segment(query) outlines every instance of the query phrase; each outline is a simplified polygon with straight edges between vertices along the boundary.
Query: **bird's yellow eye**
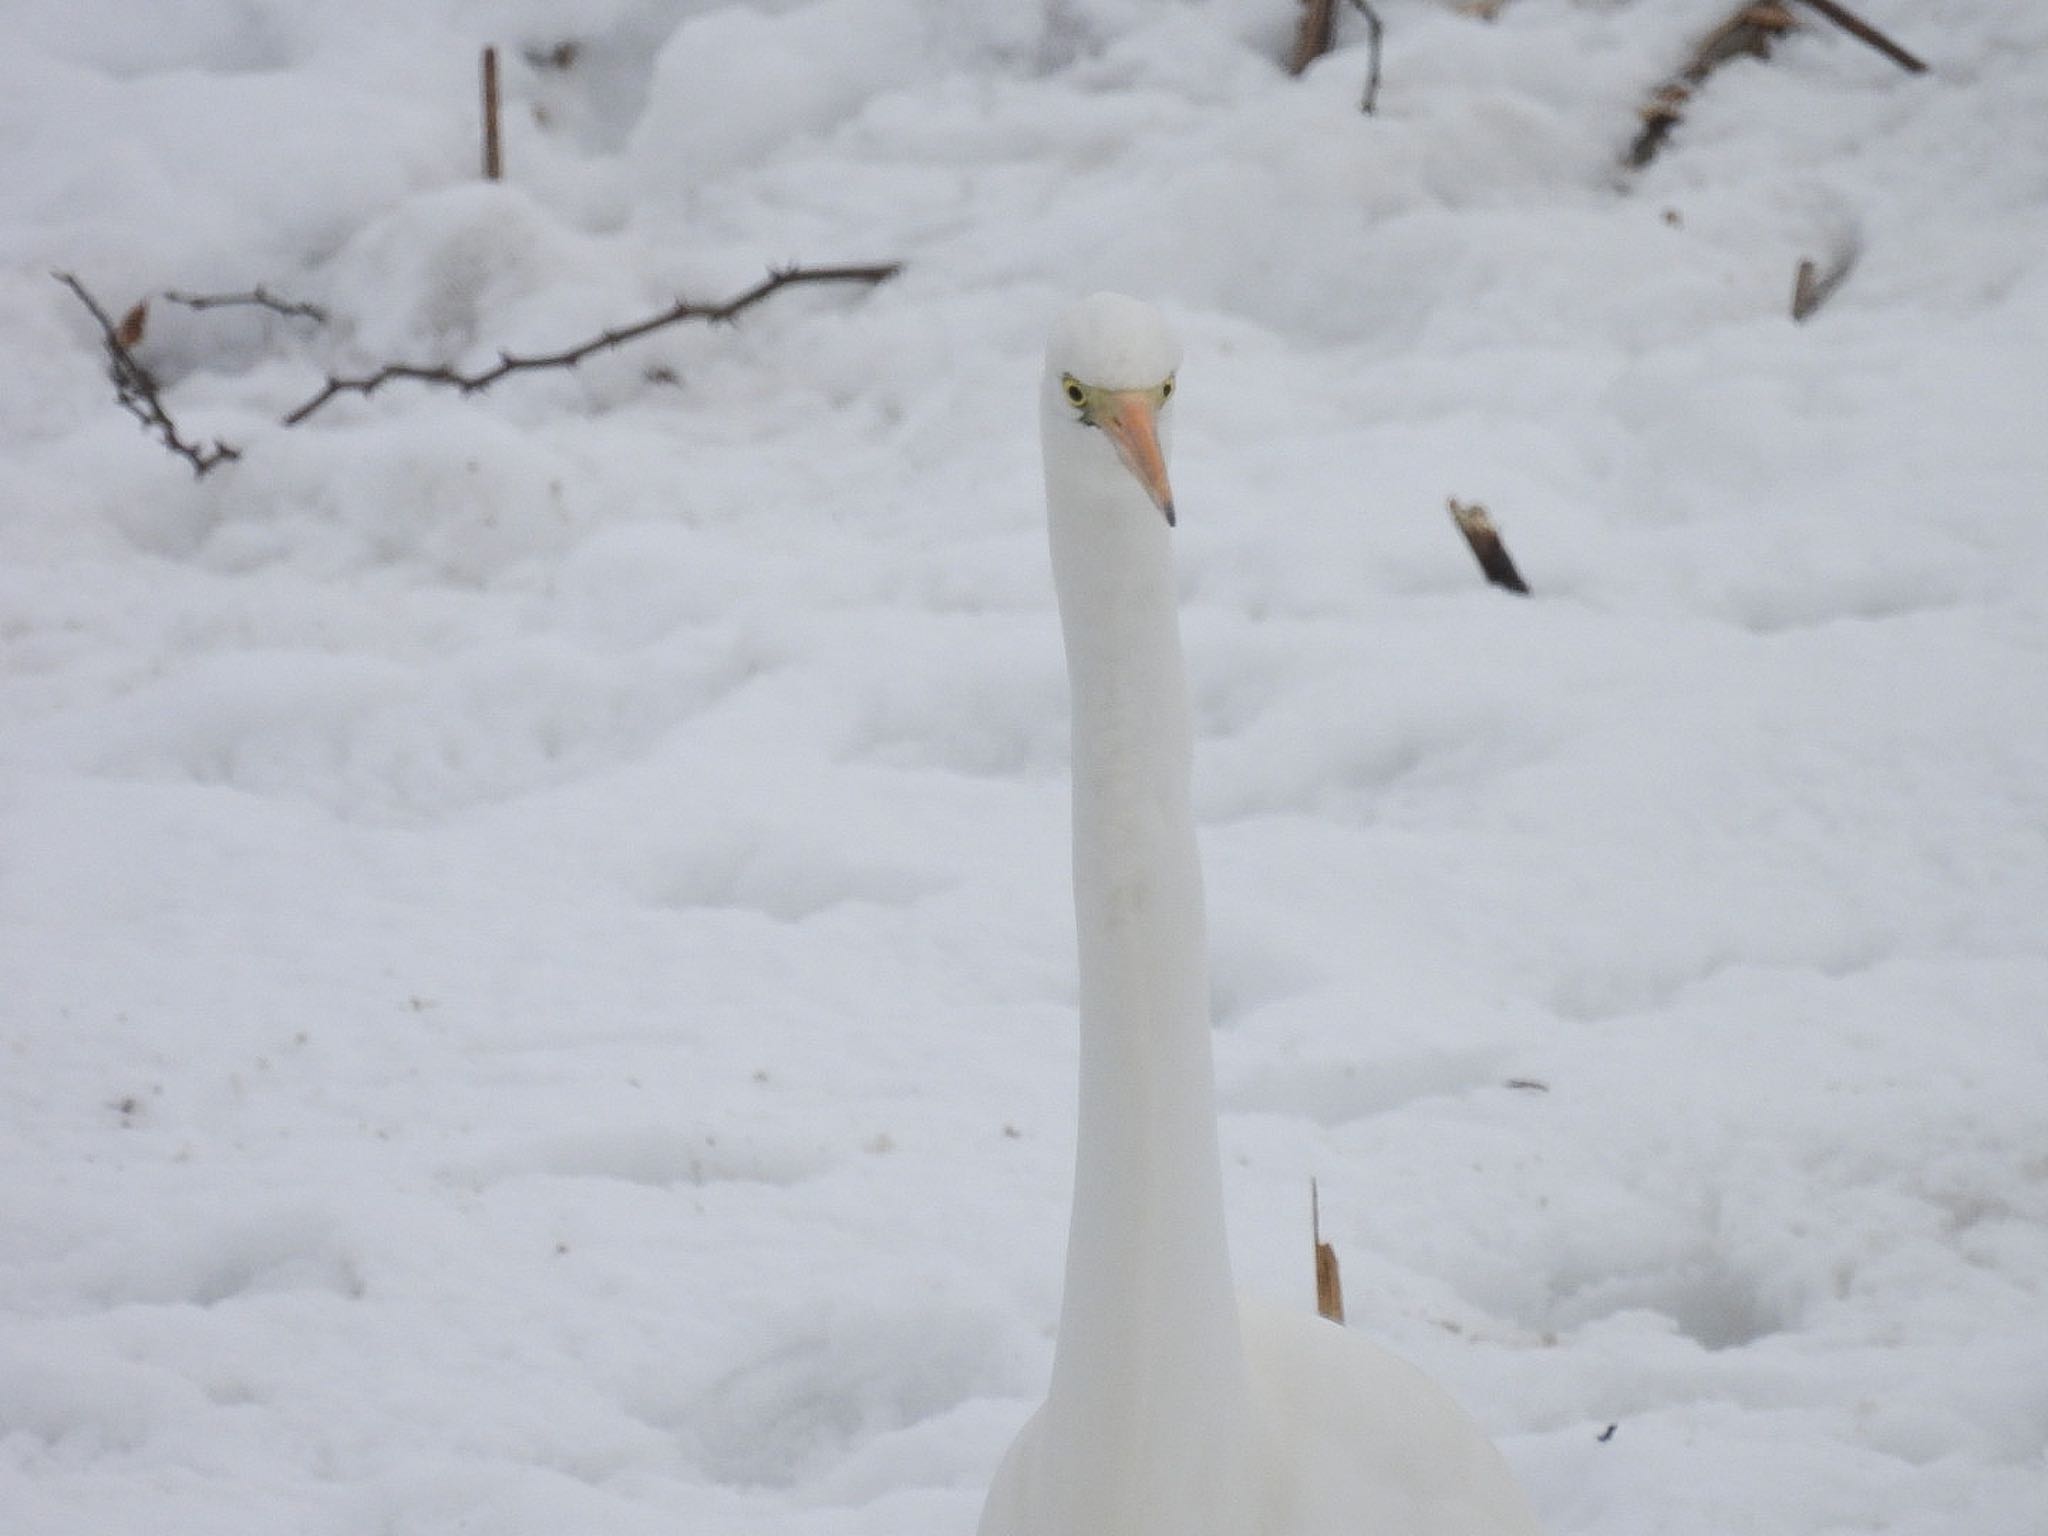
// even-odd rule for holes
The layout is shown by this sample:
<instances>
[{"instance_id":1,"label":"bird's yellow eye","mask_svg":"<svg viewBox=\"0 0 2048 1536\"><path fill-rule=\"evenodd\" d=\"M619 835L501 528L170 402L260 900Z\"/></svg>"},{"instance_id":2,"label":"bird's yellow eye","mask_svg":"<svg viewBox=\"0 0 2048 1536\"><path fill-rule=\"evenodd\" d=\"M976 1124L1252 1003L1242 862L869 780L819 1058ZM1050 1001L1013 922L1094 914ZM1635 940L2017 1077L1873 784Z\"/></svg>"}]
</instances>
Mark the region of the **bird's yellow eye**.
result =
<instances>
[{"instance_id":1,"label":"bird's yellow eye","mask_svg":"<svg viewBox=\"0 0 2048 1536\"><path fill-rule=\"evenodd\" d=\"M1082 385L1069 375L1063 382L1063 392L1070 403L1078 407L1084 404L1086 400L1086 391Z\"/></svg>"}]
</instances>

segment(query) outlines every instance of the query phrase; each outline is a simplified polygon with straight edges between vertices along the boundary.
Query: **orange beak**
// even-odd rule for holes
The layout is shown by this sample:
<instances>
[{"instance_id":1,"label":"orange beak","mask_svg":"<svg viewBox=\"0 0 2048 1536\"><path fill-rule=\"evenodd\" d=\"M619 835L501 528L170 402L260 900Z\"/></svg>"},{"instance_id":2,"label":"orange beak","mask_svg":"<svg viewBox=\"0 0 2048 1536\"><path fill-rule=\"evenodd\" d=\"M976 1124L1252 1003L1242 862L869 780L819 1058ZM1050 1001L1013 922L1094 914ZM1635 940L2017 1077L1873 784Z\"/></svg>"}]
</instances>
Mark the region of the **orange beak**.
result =
<instances>
[{"instance_id":1,"label":"orange beak","mask_svg":"<svg viewBox=\"0 0 2048 1536\"><path fill-rule=\"evenodd\" d=\"M1166 467L1158 441L1155 406L1150 391L1120 391L1109 395L1107 406L1097 418L1097 424L1109 437L1121 459L1165 517L1169 526L1175 525L1175 512Z\"/></svg>"}]
</instances>

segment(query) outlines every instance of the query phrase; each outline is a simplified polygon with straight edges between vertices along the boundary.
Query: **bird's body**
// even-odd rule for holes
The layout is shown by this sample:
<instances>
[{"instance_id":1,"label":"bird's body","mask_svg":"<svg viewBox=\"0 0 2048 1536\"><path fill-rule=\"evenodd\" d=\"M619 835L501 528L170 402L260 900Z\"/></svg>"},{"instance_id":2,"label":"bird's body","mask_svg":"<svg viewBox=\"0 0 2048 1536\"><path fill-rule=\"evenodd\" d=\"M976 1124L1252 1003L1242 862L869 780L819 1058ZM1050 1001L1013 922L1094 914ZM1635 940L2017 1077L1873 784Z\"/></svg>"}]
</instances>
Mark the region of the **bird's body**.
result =
<instances>
[{"instance_id":1,"label":"bird's body","mask_svg":"<svg viewBox=\"0 0 2048 1536\"><path fill-rule=\"evenodd\" d=\"M1408 1365L1328 1321L1238 1300L1232 1285L1225 1232L1210 1035L1202 885L1190 797L1192 731L1170 550L1173 511L1164 465L1166 413L1180 352L1159 314L1138 301L1098 294L1063 316L1050 342L1041 410L1050 535L1072 689L1074 878L1081 982L1081 1081L1076 1183L1061 1320L1049 1395L1005 1457L983 1511L980 1536L1535 1536L1535 1522L1497 1451L1444 1393Z\"/></svg>"}]
</instances>

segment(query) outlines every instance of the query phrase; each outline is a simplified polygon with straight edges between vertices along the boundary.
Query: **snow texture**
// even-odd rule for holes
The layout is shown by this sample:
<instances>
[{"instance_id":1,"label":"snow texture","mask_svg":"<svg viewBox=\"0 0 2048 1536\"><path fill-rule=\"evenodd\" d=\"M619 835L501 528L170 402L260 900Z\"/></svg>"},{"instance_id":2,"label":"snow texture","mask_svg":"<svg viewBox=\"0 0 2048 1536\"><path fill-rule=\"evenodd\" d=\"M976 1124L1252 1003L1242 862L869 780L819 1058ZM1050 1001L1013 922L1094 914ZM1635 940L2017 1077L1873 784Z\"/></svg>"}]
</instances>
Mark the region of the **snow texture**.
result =
<instances>
[{"instance_id":1,"label":"snow texture","mask_svg":"<svg viewBox=\"0 0 2048 1536\"><path fill-rule=\"evenodd\" d=\"M1075 1059L1064 676L1047 566L1032 407L1045 322L1073 293L1114 286L1158 300L1187 338L1175 466L1234 1259L1248 1289L1309 1306L1308 1177L1344 1263L1351 1320L1447 1383L1500 1441L1555 1535L2039 1536L2048 1526L2048 905L2048 6L1985 0L1861 7L1931 62L1917 78L1821 24L1716 75L1646 172L1619 171L1638 102L1726 3L1513 0L1490 25L1434 0L1389 0L1380 114L1361 118L1362 28L1298 81L1284 77L1288 0L364 0L20 0L0 68L0 1527L12 1536L961 1532L1048 1371L1069 1191ZM721 299L786 260L908 262L886 287L782 292L728 328L690 327L471 397L404 383L279 427L330 371L562 346L689 296ZM140 353L185 429L246 454L200 481L113 405L92 323L49 271L75 270L117 314L146 293L269 289L327 307L329 322L153 303ZM1484 588L1443 510L1447 495L1488 504L1536 595ZM476 48L504 49L507 182L476 183ZM1806 324L1787 316L1795 265L1855 255L1851 276Z\"/></svg>"}]
</instances>

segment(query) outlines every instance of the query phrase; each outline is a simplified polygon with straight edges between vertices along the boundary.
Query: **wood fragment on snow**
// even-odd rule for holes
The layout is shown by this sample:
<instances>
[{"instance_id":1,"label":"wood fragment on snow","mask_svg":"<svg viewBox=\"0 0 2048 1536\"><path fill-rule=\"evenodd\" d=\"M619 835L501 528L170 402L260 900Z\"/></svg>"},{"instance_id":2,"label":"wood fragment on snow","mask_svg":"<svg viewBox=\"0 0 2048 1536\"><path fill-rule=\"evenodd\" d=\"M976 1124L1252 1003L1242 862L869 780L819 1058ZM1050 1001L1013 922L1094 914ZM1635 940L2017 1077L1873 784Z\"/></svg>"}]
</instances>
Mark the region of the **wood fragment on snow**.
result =
<instances>
[{"instance_id":1,"label":"wood fragment on snow","mask_svg":"<svg viewBox=\"0 0 2048 1536\"><path fill-rule=\"evenodd\" d=\"M1471 549L1488 581L1511 592L1527 595L1530 590L1515 566L1488 511L1482 504L1461 502L1454 497L1446 502L1452 518Z\"/></svg>"}]
</instances>

